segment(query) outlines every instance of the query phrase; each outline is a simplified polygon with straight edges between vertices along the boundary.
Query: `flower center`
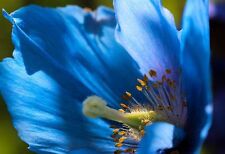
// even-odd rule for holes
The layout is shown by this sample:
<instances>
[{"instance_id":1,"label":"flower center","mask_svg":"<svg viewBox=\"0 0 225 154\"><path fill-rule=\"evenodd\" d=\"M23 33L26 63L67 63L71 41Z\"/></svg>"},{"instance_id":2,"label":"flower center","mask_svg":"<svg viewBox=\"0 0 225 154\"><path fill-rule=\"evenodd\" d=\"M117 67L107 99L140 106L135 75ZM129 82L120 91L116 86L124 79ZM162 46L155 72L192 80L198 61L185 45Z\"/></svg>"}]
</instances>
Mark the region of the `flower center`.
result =
<instances>
[{"instance_id":1,"label":"flower center","mask_svg":"<svg viewBox=\"0 0 225 154\"><path fill-rule=\"evenodd\" d=\"M181 80L177 78L178 82L174 80L170 79L171 74L171 70L167 69L161 79L157 81L157 72L153 70L149 70L148 76L144 75L143 79L138 79L138 83L136 89L142 93L146 97L146 102L141 103L134 98L131 93L127 92L122 96L126 103L120 103L121 109L117 110L108 107L106 101L101 98L97 96L91 96L86 99L83 104L83 113L87 116L93 118L99 117L118 122L121 126L112 126L113 132L112 137L118 150L115 151L115 153L135 153L137 147L133 146L127 146L125 149L121 147L125 144L125 141L129 142L131 140L137 143L140 141L144 134L144 127L158 121L162 121L170 123L175 125L178 127L184 127L186 121L187 107L186 99L182 93ZM151 78L152 80L148 79Z\"/></svg>"},{"instance_id":2,"label":"flower center","mask_svg":"<svg viewBox=\"0 0 225 154\"><path fill-rule=\"evenodd\" d=\"M151 122L159 121L164 118L162 117L154 111L143 108L143 105L141 108L137 108L137 109L131 112L127 112L127 114L123 109L123 112L121 108L119 111L108 107L106 101L101 98L97 96L90 96L84 101L83 106L83 114L87 116L93 118L99 117L118 122L133 128L137 130L143 129L146 124L144 123ZM124 103L123 106L125 105Z\"/></svg>"}]
</instances>

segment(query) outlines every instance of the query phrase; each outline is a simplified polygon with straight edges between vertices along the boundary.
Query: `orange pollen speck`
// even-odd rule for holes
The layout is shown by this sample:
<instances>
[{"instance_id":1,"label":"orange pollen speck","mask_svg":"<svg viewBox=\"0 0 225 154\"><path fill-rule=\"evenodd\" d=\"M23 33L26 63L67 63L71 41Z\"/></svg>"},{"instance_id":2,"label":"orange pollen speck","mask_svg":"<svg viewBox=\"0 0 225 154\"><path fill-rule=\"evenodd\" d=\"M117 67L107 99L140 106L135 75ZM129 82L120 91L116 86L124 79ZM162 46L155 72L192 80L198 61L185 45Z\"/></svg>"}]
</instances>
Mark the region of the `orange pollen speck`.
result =
<instances>
[{"instance_id":1,"label":"orange pollen speck","mask_svg":"<svg viewBox=\"0 0 225 154\"><path fill-rule=\"evenodd\" d=\"M120 106L125 109L128 109L128 106L126 104L122 103L121 102Z\"/></svg>"},{"instance_id":2,"label":"orange pollen speck","mask_svg":"<svg viewBox=\"0 0 225 154\"><path fill-rule=\"evenodd\" d=\"M120 147L124 144L121 143L117 143L116 142L115 147Z\"/></svg>"}]
</instances>

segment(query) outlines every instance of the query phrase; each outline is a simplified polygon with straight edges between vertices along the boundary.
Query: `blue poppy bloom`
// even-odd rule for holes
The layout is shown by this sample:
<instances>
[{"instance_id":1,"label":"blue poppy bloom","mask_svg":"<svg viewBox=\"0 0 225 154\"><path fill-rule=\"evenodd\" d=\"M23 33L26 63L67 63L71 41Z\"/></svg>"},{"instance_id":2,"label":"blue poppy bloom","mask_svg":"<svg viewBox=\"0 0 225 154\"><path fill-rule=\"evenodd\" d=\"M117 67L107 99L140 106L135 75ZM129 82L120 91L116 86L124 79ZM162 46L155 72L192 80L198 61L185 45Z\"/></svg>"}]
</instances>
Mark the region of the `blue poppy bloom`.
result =
<instances>
[{"instance_id":1,"label":"blue poppy bloom","mask_svg":"<svg viewBox=\"0 0 225 154\"><path fill-rule=\"evenodd\" d=\"M29 6L9 14L3 10L4 16L13 24L12 37L15 48L12 58L6 58L0 64L0 88L13 120L13 124L18 131L22 140L29 144L30 150L39 153L132 153L136 152L141 154L150 153L179 152L198 153L209 128L211 119L211 99L209 65L210 52L209 47L208 2L203 0L187 1L184 13L182 31L177 31L172 14L164 8L158 0L132 0L126 1L114 0L115 11L105 7L100 7L94 12L74 6L68 6L64 8L44 8L37 6Z\"/></svg>"}]
</instances>

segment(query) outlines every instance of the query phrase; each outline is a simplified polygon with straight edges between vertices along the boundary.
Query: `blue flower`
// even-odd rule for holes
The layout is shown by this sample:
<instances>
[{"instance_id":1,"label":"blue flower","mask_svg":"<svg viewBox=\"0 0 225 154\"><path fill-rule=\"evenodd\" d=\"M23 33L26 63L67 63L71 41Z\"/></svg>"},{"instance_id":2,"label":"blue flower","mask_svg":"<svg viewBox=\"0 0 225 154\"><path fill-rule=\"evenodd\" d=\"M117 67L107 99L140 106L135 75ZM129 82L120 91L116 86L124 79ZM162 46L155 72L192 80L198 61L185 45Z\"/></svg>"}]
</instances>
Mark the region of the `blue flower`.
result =
<instances>
[{"instance_id":1,"label":"blue flower","mask_svg":"<svg viewBox=\"0 0 225 154\"><path fill-rule=\"evenodd\" d=\"M29 144L30 150L39 153L119 153L123 152L130 153L136 152L141 154L150 153L179 152L198 153L209 128L211 120L211 100L209 62L210 55L209 48L208 2L203 0L187 1L183 19L183 27L181 31L177 31L172 14L167 9L163 8L158 0L132 0L126 1L114 0L115 14L110 8L100 7L94 12L74 6L68 6L64 8L44 8L36 6L29 6L9 14L3 10L4 16L13 24L12 37L15 48L12 58L6 58L0 64L0 88L13 120L13 124L18 131L22 140Z\"/></svg>"}]
</instances>

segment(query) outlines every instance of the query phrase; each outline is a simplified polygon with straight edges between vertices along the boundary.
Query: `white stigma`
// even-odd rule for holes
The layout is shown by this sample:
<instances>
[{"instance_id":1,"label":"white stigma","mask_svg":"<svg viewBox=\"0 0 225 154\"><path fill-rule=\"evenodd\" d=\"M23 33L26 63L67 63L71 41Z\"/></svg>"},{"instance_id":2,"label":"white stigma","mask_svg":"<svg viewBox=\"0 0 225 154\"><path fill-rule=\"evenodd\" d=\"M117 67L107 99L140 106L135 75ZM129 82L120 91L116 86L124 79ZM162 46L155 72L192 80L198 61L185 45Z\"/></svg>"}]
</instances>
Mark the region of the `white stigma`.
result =
<instances>
[{"instance_id":1,"label":"white stigma","mask_svg":"<svg viewBox=\"0 0 225 154\"><path fill-rule=\"evenodd\" d=\"M97 96L91 96L84 100L83 105L83 114L88 117L92 118L96 118L99 117L104 118L115 121L120 122L127 122L127 120L124 116L124 114L118 111L107 106L107 105L106 101L101 98Z\"/></svg>"},{"instance_id":2,"label":"white stigma","mask_svg":"<svg viewBox=\"0 0 225 154\"><path fill-rule=\"evenodd\" d=\"M88 117L94 118L99 117L100 117L105 114L105 110L107 106L106 107L107 103L102 98L95 96L92 96L88 97L88 98L84 100L83 105L83 114L87 116Z\"/></svg>"}]
</instances>

